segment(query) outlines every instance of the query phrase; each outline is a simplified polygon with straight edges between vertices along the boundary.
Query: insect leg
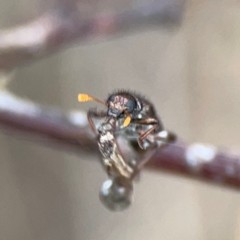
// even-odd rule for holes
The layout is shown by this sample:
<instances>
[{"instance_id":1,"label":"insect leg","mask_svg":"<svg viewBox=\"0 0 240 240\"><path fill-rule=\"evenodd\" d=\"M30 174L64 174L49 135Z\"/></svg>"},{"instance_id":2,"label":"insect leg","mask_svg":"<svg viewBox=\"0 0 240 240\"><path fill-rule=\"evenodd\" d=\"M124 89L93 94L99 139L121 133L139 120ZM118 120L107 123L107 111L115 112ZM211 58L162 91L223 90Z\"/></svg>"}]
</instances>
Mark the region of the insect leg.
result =
<instances>
[{"instance_id":1,"label":"insect leg","mask_svg":"<svg viewBox=\"0 0 240 240\"><path fill-rule=\"evenodd\" d=\"M138 143L141 149L145 148L143 146L143 139L145 138L155 130L159 125L159 121L157 119L153 118L148 118L146 119L135 119L132 121L130 122L135 123L146 125L153 125L152 128L151 128L145 132L141 135L140 136L138 139Z\"/></svg>"},{"instance_id":2,"label":"insect leg","mask_svg":"<svg viewBox=\"0 0 240 240\"><path fill-rule=\"evenodd\" d=\"M87 114L88 121L93 132L96 133L97 133L97 130L92 118L101 118L106 117L106 112L104 111L97 111L94 109L90 109Z\"/></svg>"}]
</instances>

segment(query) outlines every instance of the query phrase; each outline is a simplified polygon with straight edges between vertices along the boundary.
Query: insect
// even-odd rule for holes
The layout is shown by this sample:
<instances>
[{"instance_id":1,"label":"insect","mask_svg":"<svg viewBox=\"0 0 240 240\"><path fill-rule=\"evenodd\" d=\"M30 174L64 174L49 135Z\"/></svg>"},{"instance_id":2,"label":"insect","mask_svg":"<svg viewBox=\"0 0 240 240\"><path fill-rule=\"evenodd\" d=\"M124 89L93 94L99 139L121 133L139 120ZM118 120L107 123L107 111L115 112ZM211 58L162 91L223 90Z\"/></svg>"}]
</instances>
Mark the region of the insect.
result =
<instances>
[{"instance_id":1,"label":"insect","mask_svg":"<svg viewBox=\"0 0 240 240\"><path fill-rule=\"evenodd\" d=\"M143 167L148 161L150 157L155 151L156 147L165 145L174 140L175 140L175 135L165 130L156 112L152 103L138 94L127 91L118 91L118 92L111 93L106 101L102 101L92 96L85 94L79 94L78 99L80 102L95 101L105 106L107 110L89 110L87 115L90 126L97 136L97 141L100 152L103 165L107 173L109 179L103 183L100 193L100 198L104 205L113 210L122 210L128 207L132 201L133 185L133 181ZM131 154L127 157L125 144L125 154L122 155L117 142L117 138L118 134L115 133L119 130L119 131L127 142L127 146L134 147L130 150L136 150L137 155ZM97 128L92 118L104 118L104 120ZM133 146L138 144L138 149ZM142 153L139 149L144 149ZM146 145L151 146L149 149Z\"/></svg>"},{"instance_id":2,"label":"insect","mask_svg":"<svg viewBox=\"0 0 240 240\"><path fill-rule=\"evenodd\" d=\"M98 142L99 149L102 155L102 160L103 164L105 167L107 172L110 177L115 177L117 176L122 177L127 179L131 179L133 172L133 170L127 163L123 158L118 148L117 142L114 135L115 125L116 119L114 118L108 118L107 121L103 122L99 128L98 129L99 135L98 133L98 138L97 142Z\"/></svg>"},{"instance_id":3,"label":"insect","mask_svg":"<svg viewBox=\"0 0 240 240\"><path fill-rule=\"evenodd\" d=\"M144 140L148 138L149 135L158 133L164 130L163 125L158 116L152 103L148 100L142 96L136 93L129 91L118 91L111 94L106 101L102 101L92 96L85 94L79 94L78 97L79 102L95 101L107 107L107 111L88 110L88 120L91 127L94 132L97 132L96 128L93 121L93 118L114 118L120 122L122 127L124 128L130 125L132 126L130 132L138 132L139 135L138 140L138 144L141 149L145 149L144 144ZM169 135L169 138L174 137Z\"/></svg>"}]
</instances>

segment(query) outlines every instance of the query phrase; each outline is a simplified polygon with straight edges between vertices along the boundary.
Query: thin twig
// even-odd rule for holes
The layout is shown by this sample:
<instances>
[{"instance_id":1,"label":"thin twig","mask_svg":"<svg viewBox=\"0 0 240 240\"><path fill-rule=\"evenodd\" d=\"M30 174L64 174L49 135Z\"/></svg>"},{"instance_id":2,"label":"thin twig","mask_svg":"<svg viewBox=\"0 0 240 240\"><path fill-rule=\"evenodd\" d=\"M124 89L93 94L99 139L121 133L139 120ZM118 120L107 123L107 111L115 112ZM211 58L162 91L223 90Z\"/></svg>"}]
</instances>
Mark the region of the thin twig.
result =
<instances>
[{"instance_id":1,"label":"thin twig","mask_svg":"<svg viewBox=\"0 0 240 240\"><path fill-rule=\"evenodd\" d=\"M0 125L2 130L8 129L14 132L19 131L23 133L30 134L30 133L48 140L56 146L60 146L63 150L76 151L80 155L82 151L86 151L97 154L97 150L95 137L90 131L85 113L79 112L71 112L67 114L62 113L54 108L45 108L14 96L6 92L0 92ZM200 144L192 144L188 145L183 143L177 142L176 144L172 144L163 149L158 149L149 162L147 167L151 169L168 171L209 182L219 184L228 187L240 188L240 155L235 155L231 154L226 151L221 151L212 146Z\"/></svg>"},{"instance_id":2,"label":"thin twig","mask_svg":"<svg viewBox=\"0 0 240 240\"><path fill-rule=\"evenodd\" d=\"M147 167L157 170L162 170L169 171L173 173L195 178L204 181L215 184L233 188L240 189L240 154L234 154L229 150L219 148L206 144L195 143L193 144L176 143L168 146L164 149L160 149L156 151L156 152L149 162Z\"/></svg>"},{"instance_id":3,"label":"thin twig","mask_svg":"<svg viewBox=\"0 0 240 240\"><path fill-rule=\"evenodd\" d=\"M63 145L67 147L71 147L87 151L94 149L97 149L94 140L94 136L90 131L85 113L78 111L73 111L66 115L54 108L47 108L23 99L18 98L7 92L1 90L0 95L0 123L2 131L19 132L22 134L33 134L42 138L47 139L51 142Z\"/></svg>"},{"instance_id":4,"label":"thin twig","mask_svg":"<svg viewBox=\"0 0 240 240\"><path fill-rule=\"evenodd\" d=\"M81 12L79 12L76 1L57 1L56 8L37 19L25 25L10 29L0 31L0 70L9 70L23 65L53 52L59 50L73 42L79 40L83 41L92 40L98 37L124 32L132 31L137 28L149 27L162 24L168 22L177 24L180 20L182 15L184 0L161 0L158 2L154 2L149 5L138 8L134 10L129 10L116 13L95 16L90 18L82 17Z\"/></svg>"}]
</instances>

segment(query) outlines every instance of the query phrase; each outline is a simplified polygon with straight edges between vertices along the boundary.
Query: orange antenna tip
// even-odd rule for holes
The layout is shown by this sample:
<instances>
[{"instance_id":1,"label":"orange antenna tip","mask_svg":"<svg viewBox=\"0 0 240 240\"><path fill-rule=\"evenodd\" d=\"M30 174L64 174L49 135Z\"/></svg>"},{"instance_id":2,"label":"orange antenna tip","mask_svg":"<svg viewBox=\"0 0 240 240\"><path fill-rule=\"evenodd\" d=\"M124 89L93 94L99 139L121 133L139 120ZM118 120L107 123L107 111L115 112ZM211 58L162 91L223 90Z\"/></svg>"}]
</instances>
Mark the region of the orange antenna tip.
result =
<instances>
[{"instance_id":1,"label":"orange antenna tip","mask_svg":"<svg viewBox=\"0 0 240 240\"><path fill-rule=\"evenodd\" d=\"M129 114L124 121L123 126L126 127L130 124L131 120L131 118Z\"/></svg>"},{"instance_id":2,"label":"orange antenna tip","mask_svg":"<svg viewBox=\"0 0 240 240\"><path fill-rule=\"evenodd\" d=\"M86 94L78 94L78 101L81 102L85 102L89 101L94 100L94 98Z\"/></svg>"}]
</instances>

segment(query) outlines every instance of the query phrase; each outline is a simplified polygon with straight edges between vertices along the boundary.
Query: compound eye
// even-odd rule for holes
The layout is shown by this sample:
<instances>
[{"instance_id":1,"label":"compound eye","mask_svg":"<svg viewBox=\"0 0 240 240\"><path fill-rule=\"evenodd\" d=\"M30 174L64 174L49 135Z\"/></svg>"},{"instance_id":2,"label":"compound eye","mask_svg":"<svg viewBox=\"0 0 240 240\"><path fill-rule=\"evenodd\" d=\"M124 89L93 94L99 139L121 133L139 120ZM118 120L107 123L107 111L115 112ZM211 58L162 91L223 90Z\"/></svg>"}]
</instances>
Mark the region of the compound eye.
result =
<instances>
[{"instance_id":1,"label":"compound eye","mask_svg":"<svg viewBox=\"0 0 240 240\"><path fill-rule=\"evenodd\" d=\"M131 100L128 100L126 104L124 105L126 106L129 113L133 112L134 108L135 110L135 104L136 106L135 101Z\"/></svg>"},{"instance_id":2,"label":"compound eye","mask_svg":"<svg viewBox=\"0 0 240 240\"><path fill-rule=\"evenodd\" d=\"M113 102L115 99L115 94L113 94L109 96L108 101L109 102Z\"/></svg>"}]
</instances>

